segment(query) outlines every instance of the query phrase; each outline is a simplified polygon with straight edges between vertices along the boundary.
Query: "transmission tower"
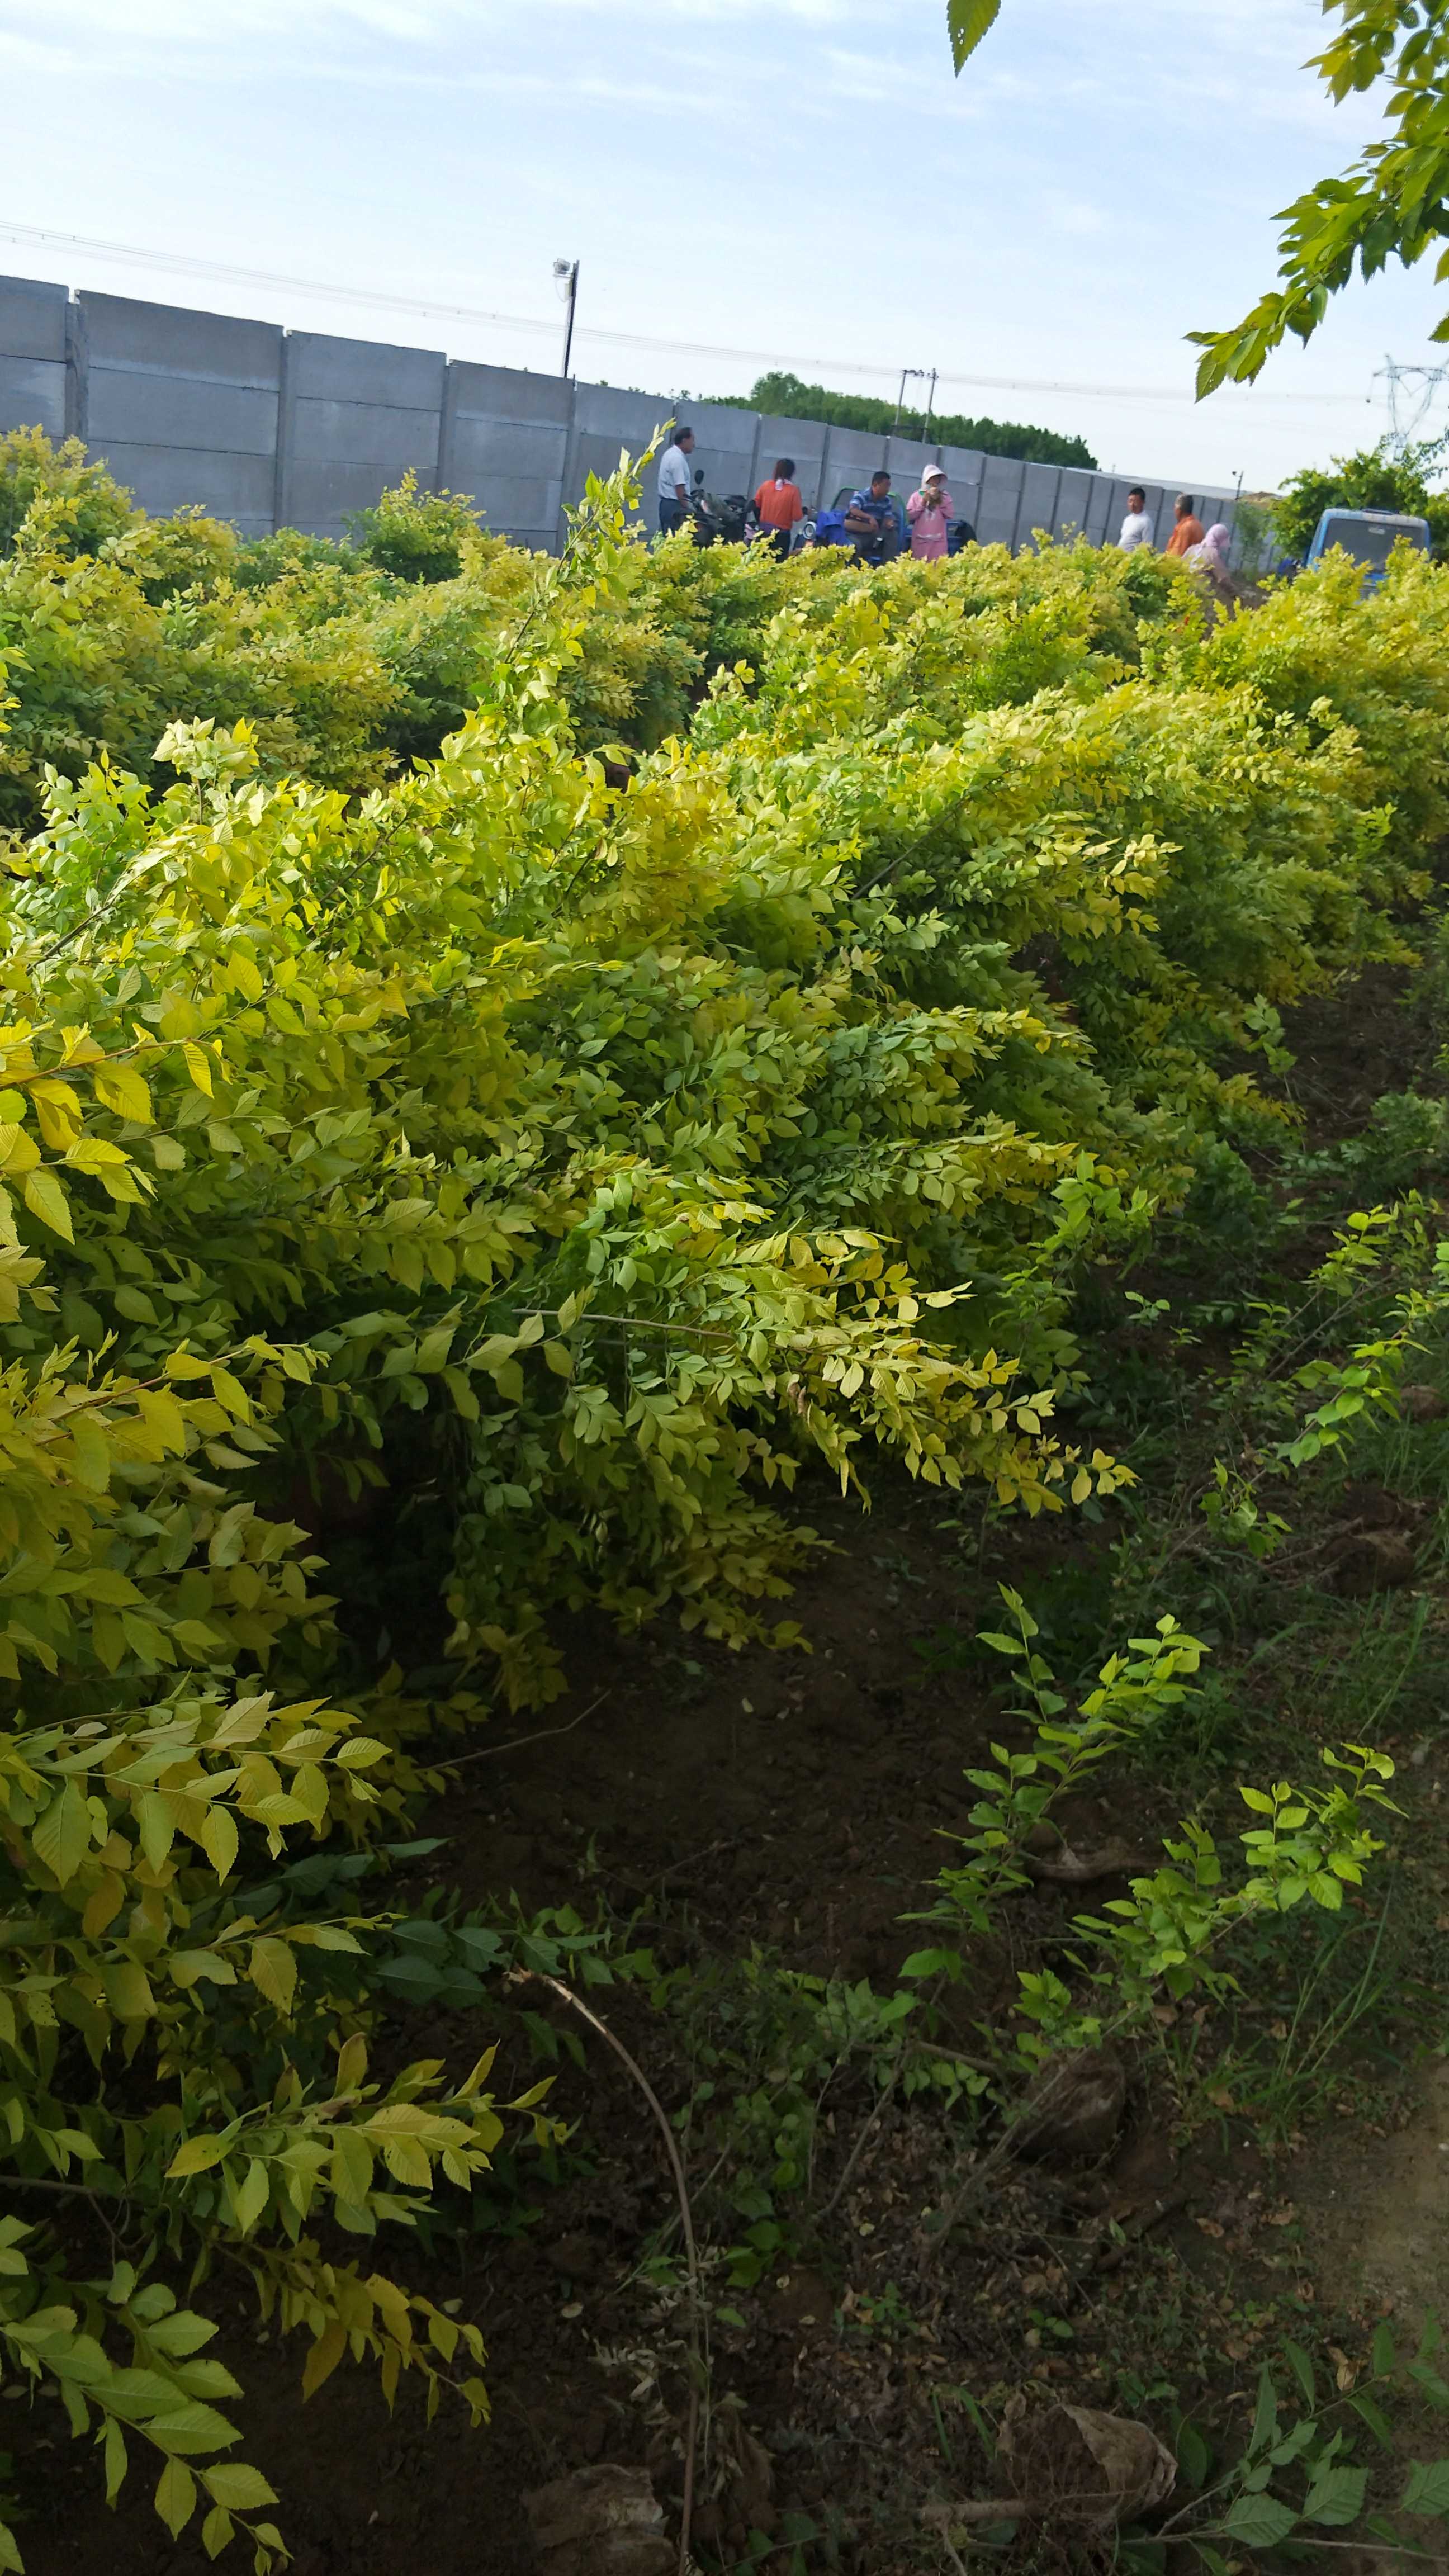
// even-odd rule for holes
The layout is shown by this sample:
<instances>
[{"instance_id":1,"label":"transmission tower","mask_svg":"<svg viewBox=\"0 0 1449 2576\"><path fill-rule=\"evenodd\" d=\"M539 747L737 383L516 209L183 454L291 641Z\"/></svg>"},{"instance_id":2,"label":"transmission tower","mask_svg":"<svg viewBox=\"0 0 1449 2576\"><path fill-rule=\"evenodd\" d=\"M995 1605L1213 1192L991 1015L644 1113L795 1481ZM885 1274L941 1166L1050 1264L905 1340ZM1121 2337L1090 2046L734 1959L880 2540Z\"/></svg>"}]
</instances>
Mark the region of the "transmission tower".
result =
<instances>
[{"instance_id":1,"label":"transmission tower","mask_svg":"<svg viewBox=\"0 0 1449 2576\"><path fill-rule=\"evenodd\" d=\"M1374 381L1385 380L1389 420L1385 444L1394 457L1400 459L1428 422L1444 385L1449 382L1449 363L1433 366L1405 364L1386 356L1384 367L1376 372Z\"/></svg>"}]
</instances>

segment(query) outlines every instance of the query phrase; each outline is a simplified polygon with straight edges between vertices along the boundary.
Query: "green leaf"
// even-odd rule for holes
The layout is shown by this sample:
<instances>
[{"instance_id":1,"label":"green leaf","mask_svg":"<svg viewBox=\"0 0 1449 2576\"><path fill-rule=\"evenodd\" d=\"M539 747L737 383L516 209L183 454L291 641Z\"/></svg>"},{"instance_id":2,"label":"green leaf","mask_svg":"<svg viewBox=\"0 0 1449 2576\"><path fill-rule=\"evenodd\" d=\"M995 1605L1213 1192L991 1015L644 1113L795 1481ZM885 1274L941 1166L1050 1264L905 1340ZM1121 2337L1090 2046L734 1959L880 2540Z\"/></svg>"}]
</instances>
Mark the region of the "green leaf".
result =
<instances>
[{"instance_id":1,"label":"green leaf","mask_svg":"<svg viewBox=\"0 0 1449 2576\"><path fill-rule=\"evenodd\" d=\"M145 1857L153 1870L159 1870L169 1854L175 1833L175 1820L169 1805L156 1791L146 1791L138 1801L137 1816L141 1844Z\"/></svg>"},{"instance_id":2,"label":"green leaf","mask_svg":"<svg viewBox=\"0 0 1449 2576\"><path fill-rule=\"evenodd\" d=\"M150 2437L164 2450L180 2455L216 2451L230 2446L238 2437L236 2430L213 2408L201 2402L192 2402L177 2411L156 2416L149 2427Z\"/></svg>"},{"instance_id":3,"label":"green leaf","mask_svg":"<svg viewBox=\"0 0 1449 2576\"><path fill-rule=\"evenodd\" d=\"M194 2511L197 2498L196 2482L191 2472L178 2457L166 2460L155 2493L155 2510L174 2538L178 2537Z\"/></svg>"},{"instance_id":4,"label":"green leaf","mask_svg":"<svg viewBox=\"0 0 1449 2576\"><path fill-rule=\"evenodd\" d=\"M63 1888L69 1883L91 1846L91 1816L84 1796L76 1780L67 1780L53 1797L32 1830L32 1843L37 1855Z\"/></svg>"},{"instance_id":5,"label":"green leaf","mask_svg":"<svg viewBox=\"0 0 1449 2576\"><path fill-rule=\"evenodd\" d=\"M235 1863L239 1846L238 1828L231 1811L216 1801L209 1805L200 1829L202 1846L218 1877L224 1881Z\"/></svg>"},{"instance_id":6,"label":"green leaf","mask_svg":"<svg viewBox=\"0 0 1449 2576\"><path fill-rule=\"evenodd\" d=\"M1425 2363L1416 2360L1407 2366L1409 2377L1434 2409L1439 2412L1449 2412L1449 2384L1435 2371Z\"/></svg>"},{"instance_id":7,"label":"green leaf","mask_svg":"<svg viewBox=\"0 0 1449 2576\"><path fill-rule=\"evenodd\" d=\"M1306 2405L1311 2408L1316 2404L1316 2387L1314 2369L1311 2359L1302 2346L1291 2340L1286 2340L1283 2347L1285 2356L1303 2393Z\"/></svg>"},{"instance_id":8,"label":"green leaf","mask_svg":"<svg viewBox=\"0 0 1449 2576\"><path fill-rule=\"evenodd\" d=\"M23 1194L27 1208L49 1228L70 1244L75 1241L66 1191L54 1170L47 1166L38 1166L25 1175Z\"/></svg>"},{"instance_id":9,"label":"green leaf","mask_svg":"<svg viewBox=\"0 0 1449 2576\"><path fill-rule=\"evenodd\" d=\"M238 2224L244 2233L248 2232L266 2208L270 2194L270 2183L267 2167L263 2159L253 2158L249 2160L246 2176L241 2185L234 2190L233 2199Z\"/></svg>"},{"instance_id":10,"label":"green leaf","mask_svg":"<svg viewBox=\"0 0 1449 2576\"><path fill-rule=\"evenodd\" d=\"M196 2137L183 2142L174 2155L166 2169L168 2178L182 2178L205 2171L220 2162L226 2151L225 2142L218 2138Z\"/></svg>"},{"instance_id":11,"label":"green leaf","mask_svg":"<svg viewBox=\"0 0 1449 2576\"><path fill-rule=\"evenodd\" d=\"M1270 2447L1276 2435L1278 2423L1278 2403L1269 2369L1265 2363L1260 2370L1256 2410L1248 2444L1248 2457L1255 2457Z\"/></svg>"},{"instance_id":12,"label":"green leaf","mask_svg":"<svg viewBox=\"0 0 1449 2576\"><path fill-rule=\"evenodd\" d=\"M286 1940L273 1936L265 1936L252 1943L249 1955L249 1972L252 1980L264 1997L285 2016L290 2014L296 1984L297 1968L294 1952Z\"/></svg>"},{"instance_id":13,"label":"green leaf","mask_svg":"<svg viewBox=\"0 0 1449 2576\"><path fill-rule=\"evenodd\" d=\"M1400 2509L1425 2518L1436 2518L1449 2515L1449 2460L1439 2460L1427 2463L1415 2463L1411 2466Z\"/></svg>"},{"instance_id":14,"label":"green leaf","mask_svg":"<svg viewBox=\"0 0 1449 2576\"><path fill-rule=\"evenodd\" d=\"M1191 2422L1184 2420L1177 2426L1173 2440L1181 2474L1191 2488L1202 2489L1210 2472L1212 2454L1208 2442Z\"/></svg>"},{"instance_id":15,"label":"green leaf","mask_svg":"<svg viewBox=\"0 0 1449 2576\"><path fill-rule=\"evenodd\" d=\"M955 68L958 74L994 24L999 14L1001 0L948 0L948 26Z\"/></svg>"},{"instance_id":16,"label":"green leaf","mask_svg":"<svg viewBox=\"0 0 1449 2576\"><path fill-rule=\"evenodd\" d=\"M109 2505L114 2503L127 2472L128 2459L123 2430L117 2417L107 2416L104 2430L104 2454L106 2477L106 2500Z\"/></svg>"},{"instance_id":17,"label":"green leaf","mask_svg":"<svg viewBox=\"0 0 1449 2576\"><path fill-rule=\"evenodd\" d=\"M1267 2493L1238 2495L1222 2521L1221 2531L1228 2538L1253 2549L1269 2549L1278 2545L1296 2529L1299 2518L1296 2512Z\"/></svg>"},{"instance_id":18,"label":"green leaf","mask_svg":"<svg viewBox=\"0 0 1449 2576\"><path fill-rule=\"evenodd\" d=\"M1392 2451L1394 2447L1393 2429L1383 2411L1370 2397L1349 2394L1347 2404L1359 2417L1381 2447L1387 2451Z\"/></svg>"},{"instance_id":19,"label":"green leaf","mask_svg":"<svg viewBox=\"0 0 1449 2576\"><path fill-rule=\"evenodd\" d=\"M164 2354L170 2359L184 2359L198 2352L214 2338L218 2329L210 2320L186 2309L178 2309L151 2325L148 2340L153 2349Z\"/></svg>"},{"instance_id":20,"label":"green leaf","mask_svg":"<svg viewBox=\"0 0 1449 2576\"><path fill-rule=\"evenodd\" d=\"M1334 2463L1315 2472L1302 2511L1304 2520L1326 2526L1344 2526L1357 2521L1363 2510L1368 2473L1363 2468Z\"/></svg>"},{"instance_id":21,"label":"green leaf","mask_svg":"<svg viewBox=\"0 0 1449 2576\"><path fill-rule=\"evenodd\" d=\"M275 2491L260 2472L245 2463L219 2463L202 2472L202 2482L216 2502L235 2512L253 2512L278 2501Z\"/></svg>"}]
</instances>

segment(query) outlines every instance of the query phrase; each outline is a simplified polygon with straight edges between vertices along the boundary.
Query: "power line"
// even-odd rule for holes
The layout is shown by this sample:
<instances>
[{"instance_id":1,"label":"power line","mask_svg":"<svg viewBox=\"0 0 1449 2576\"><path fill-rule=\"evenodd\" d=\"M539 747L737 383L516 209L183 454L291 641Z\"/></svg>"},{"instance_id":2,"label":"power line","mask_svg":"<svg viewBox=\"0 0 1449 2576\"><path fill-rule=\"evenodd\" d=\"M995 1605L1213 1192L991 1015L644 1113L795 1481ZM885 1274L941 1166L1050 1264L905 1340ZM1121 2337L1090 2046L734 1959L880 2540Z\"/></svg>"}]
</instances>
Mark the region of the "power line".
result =
<instances>
[{"instance_id":1,"label":"power line","mask_svg":"<svg viewBox=\"0 0 1449 2576\"><path fill-rule=\"evenodd\" d=\"M300 279L294 276L152 250L101 239L18 224L0 219L0 236L24 242L53 245L169 271L203 275L233 283L323 295L332 300L365 307L386 306L430 318L444 317L484 323L553 337L555 324L459 305L450 305Z\"/></svg>"},{"instance_id":2,"label":"power line","mask_svg":"<svg viewBox=\"0 0 1449 2576\"><path fill-rule=\"evenodd\" d=\"M0 237L28 244L62 247L99 257L236 284L320 296L352 307L396 310L423 318L458 320L551 338L557 326L541 319L339 285L7 221L0 218ZM808 367L833 375L890 378L898 372L894 364L669 339L661 336L617 331L580 325L579 338L609 346L685 357L768 364L793 371ZM1068 380L1009 377L942 370L938 382L980 391L1063 395L1076 399L1193 404L1195 395L1183 388L1088 384ZM1256 398L1260 404L1335 408L1360 396L1340 393L1267 394Z\"/></svg>"}]
</instances>

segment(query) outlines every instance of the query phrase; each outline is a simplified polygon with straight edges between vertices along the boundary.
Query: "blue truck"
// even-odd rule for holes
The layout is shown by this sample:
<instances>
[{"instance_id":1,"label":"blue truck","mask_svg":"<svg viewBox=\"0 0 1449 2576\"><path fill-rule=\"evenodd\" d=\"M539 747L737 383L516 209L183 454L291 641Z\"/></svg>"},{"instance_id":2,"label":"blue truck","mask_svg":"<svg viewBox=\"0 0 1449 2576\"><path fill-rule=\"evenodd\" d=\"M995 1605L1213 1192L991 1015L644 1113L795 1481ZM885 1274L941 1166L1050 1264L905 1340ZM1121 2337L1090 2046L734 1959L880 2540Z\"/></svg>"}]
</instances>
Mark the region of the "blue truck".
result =
<instances>
[{"instance_id":1,"label":"blue truck","mask_svg":"<svg viewBox=\"0 0 1449 2576\"><path fill-rule=\"evenodd\" d=\"M1371 510L1329 509L1321 515L1305 560L1310 569L1332 548L1339 547L1364 568L1363 589L1375 589L1383 580L1392 546L1403 540L1419 551L1429 552L1431 535L1427 521L1421 517Z\"/></svg>"}]
</instances>

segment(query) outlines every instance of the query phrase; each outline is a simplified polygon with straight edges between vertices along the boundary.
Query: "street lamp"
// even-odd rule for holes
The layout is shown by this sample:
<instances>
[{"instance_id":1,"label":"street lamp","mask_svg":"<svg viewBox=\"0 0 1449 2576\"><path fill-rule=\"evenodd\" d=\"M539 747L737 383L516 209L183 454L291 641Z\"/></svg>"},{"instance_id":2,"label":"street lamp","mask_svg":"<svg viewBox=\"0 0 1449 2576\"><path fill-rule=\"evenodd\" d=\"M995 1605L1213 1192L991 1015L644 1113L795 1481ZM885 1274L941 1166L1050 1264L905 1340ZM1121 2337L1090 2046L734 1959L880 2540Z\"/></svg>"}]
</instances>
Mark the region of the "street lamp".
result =
<instances>
[{"instance_id":1,"label":"street lamp","mask_svg":"<svg viewBox=\"0 0 1449 2576\"><path fill-rule=\"evenodd\" d=\"M579 271L579 260L554 259L553 266L553 277L563 285L567 308L562 369L564 379L569 377Z\"/></svg>"}]
</instances>

